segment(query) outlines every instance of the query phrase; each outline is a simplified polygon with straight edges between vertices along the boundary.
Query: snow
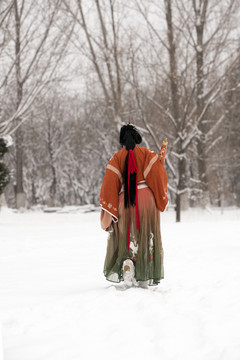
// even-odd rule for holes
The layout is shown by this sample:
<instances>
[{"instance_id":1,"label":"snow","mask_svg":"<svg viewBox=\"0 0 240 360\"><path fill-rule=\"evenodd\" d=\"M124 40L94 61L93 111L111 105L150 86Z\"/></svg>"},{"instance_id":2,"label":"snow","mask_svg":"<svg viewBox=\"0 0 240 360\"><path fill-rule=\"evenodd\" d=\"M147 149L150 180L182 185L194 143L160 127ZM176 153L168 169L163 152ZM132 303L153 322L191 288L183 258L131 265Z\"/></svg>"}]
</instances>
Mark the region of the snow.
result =
<instances>
[{"instance_id":1,"label":"snow","mask_svg":"<svg viewBox=\"0 0 240 360\"><path fill-rule=\"evenodd\" d=\"M198 45L196 47L197 52L203 52L203 50L202 46ZM200 25L199 24L199 26L200 26Z\"/></svg>"},{"instance_id":2,"label":"snow","mask_svg":"<svg viewBox=\"0 0 240 360\"><path fill-rule=\"evenodd\" d=\"M7 147L9 147L13 145L13 139L11 135L5 135L1 137L4 141Z\"/></svg>"},{"instance_id":3,"label":"snow","mask_svg":"<svg viewBox=\"0 0 240 360\"><path fill-rule=\"evenodd\" d=\"M3 360L3 353L2 338L1 323L1 318L0 321L0 360Z\"/></svg>"},{"instance_id":4,"label":"snow","mask_svg":"<svg viewBox=\"0 0 240 360\"><path fill-rule=\"evenodd\" d=\"M18 213L5 208L0 213L0 317L3 341L4 360L30 360L129 359L134 358L138 359L185 360L240 360L240 210L230 209L206 211L198 210L184 212L182 223L175 224L173 210L169 210L161 216L163 242L165 257L165 278L159 286L148 289L132 288L125 291L118 291L113 283L107 282L102 273L107 235L99 226L99 211L86 212L85 208L46 213L40 210Z\"/></svg>"}]
</instances>

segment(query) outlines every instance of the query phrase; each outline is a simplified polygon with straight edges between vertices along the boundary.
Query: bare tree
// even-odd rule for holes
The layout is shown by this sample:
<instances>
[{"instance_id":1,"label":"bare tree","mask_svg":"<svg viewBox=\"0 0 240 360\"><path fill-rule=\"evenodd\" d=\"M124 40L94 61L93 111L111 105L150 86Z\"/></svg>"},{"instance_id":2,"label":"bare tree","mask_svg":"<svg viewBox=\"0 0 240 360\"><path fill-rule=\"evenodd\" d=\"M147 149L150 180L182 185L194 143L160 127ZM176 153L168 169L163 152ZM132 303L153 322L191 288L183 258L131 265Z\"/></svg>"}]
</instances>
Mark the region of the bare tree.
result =
<instances>
[{"instance_id":1,"label":"bare tree","mask_svg":"<svg viewBox=\"0 0 240 360\"><path fill-rule=\"evenodd\" d=\"M206 163L208 147L215 145L212 141L213 134L224 119L223 113L219 118L212 121L206 121L206 117L210 112L211 107L221 94L222 88L222 81L236 60L233 46L231 56L220 57L220 53L228 48L228 40L231 36L233 27L226 23L232 16L237 7L236 1L230 1L226 13L221 13L221 4L215 3L211 5L211 10L217 8L220 15L217 23L213 25L207 11L208 1L197 1L177 2L169 0L164 1L164 7L152 4L151 12L143 1L137 0L136 5L138 10L145 20L151 37L153 37L152 45L156 58L161 54L160 62L162 70L154 65L153 69L158 79L162 82L164 71L167 76L164 81L171 95L171 106L168 101L164 104L163 97L157 99L156 94L150 95L143 94L158 110L161 117L165 116L173 126L167 129L174 141L172 148L170 146L170 157L175 157L177 161L176 165L177 171L170 165L170 169L175 179L176 189L170 182L169 187L176 195L176 220L180 220L181 199L193 191L198 191L198 198L203 199L202 204L206 204L207 190L207 172ZM198 166L198 178L190 174L189 160L194 153L196 157ZM165 14L166 28L157 26L156 21L151 14L155 12L161 20L161 14ZM231 59L231 65L225 71L224 64ZM166 67L166 58L163 53L168 53L168 66ZM206 50L210 52L204 59ZM208 36L204 38L204 29ZM196 34L191 30L195 28ZM195 186L200 183L200 188ZM158 87L162 90L160 83Z\"/></svg>"},{"instance_id":2,"label":"bare tree","mask_svg":"<svg viewBox=\"0 0 240 360\"><path fill-rule=\"evenodd\" d=\"M190 17L195 28L195 35L191 36L192 43L195 51L196 67L196 73L195 92L196 102L195 121L198 125L197 147L198 157L198 170L200 183L202 192L201 201L203 206L209 203L207 161L207 153L209 136L212 132L223 120L223 115L214 122L212 128L206 119L209 109L220 95L222 90L220 80L224 78L225 72L220 69L230 60L232 64L236 61L232 52L225 57L221 56L221 52L228 48L228 39L235 23L230 24L234 12L239 10L239 4L234 0L229 1L228 4L215 3L211 3L207 0L192 0L193 16ZM221 72L217 80L211 83L211 73L217 70L213 69L218 67ZM212 25L212 14L217 7L220 14L216 20L216 24ZM188 25L189 34L193 32L189 20ZM189 19L189 13L185 8L186 15Z\"/></svg>"},{"instance_id":3,"label":"bare tree","mask_svg":"<svg viewBox=\"0 0 240 360\"><path fill-rule=\"evenodd\" d=\"M4 1L0 2L0 94L1 100L0 131L1 135L12 133L16 138L15 144L6 158L14 168L17 157L12 151L17 149L19 170L18 191L26 194L28 204L40 203L58 205L71 204L98 203L98 192L106 163L117 148L118 127L125 121L134 122L141 131L145 145L158 151L165 136L170 140L166 162L169 181L168 188L171 199L176 208L176 220L180 222L182 209L190 205L207 204L209 196L213 204L224 195L224 204L234 204L238 186L238 158L234 150L237 146L238 124L236 120L238 111L238 74L238 29L234 28L239 10L237 1L177 0L128 0L121 1L47 0L42 1L22 0ZM227 156L223 156L222 148L227 143ZM225 158L226 166L221 163L221 158Z\"/></svg>"},{"instance_id":4,"label":"bare tree","mask_svg":"<svg viewBox=\"0 0 240 360\"><path fill-rule=\"evenodd\" d=\"M5 54L5 61L10 63L1 87L10 88L14 87L15 93L11 90L15 105L9 104L9 108L0 124L0 132L3 134L15 134L16 144L16 205L18 208L24 206L25 200L23 185L23 134L21 124L29 118L32 105L36 98L50 82L56 81L55 73L60 64L67 47L72 32L74 27L74 22L69 28L66 23L63 27L63 19L59 20L58 16L60 9L61 1L49 2L48 0L41 2L22 0L15 0L12 2L11 15L11 22L9 27L9 31L14 44L14 48L9 46ZM48 7L48 11L44 10Z\"/></svg>"},{"instance_id":5,"label":"bare tree","mask_svg":"<svg viewBox=\"0 0 240 360\"><path fill-rule=\"evenodd\" d=\"M85 44L74 41L75 45L84 56L91 62L96 74L103 95L108 116L113 119L114 127L119 128L122 117L122 94L123 88L120 65L122 49L120 45L120 39L119 18L120 14L116 11L116 7L121 7L114 0L109 0L103 3L97 0L93 1L91 8L88 8L86 2L84 5L82 0L76 0L74 6L70 6L69 2L65 1L66 10L70 15L78 24L80 29L83 33L86 40ZM91 27L91 21L94 21L95 27ZM79 41L82 41L81 36Z\"/></svg>"}]
</instances>

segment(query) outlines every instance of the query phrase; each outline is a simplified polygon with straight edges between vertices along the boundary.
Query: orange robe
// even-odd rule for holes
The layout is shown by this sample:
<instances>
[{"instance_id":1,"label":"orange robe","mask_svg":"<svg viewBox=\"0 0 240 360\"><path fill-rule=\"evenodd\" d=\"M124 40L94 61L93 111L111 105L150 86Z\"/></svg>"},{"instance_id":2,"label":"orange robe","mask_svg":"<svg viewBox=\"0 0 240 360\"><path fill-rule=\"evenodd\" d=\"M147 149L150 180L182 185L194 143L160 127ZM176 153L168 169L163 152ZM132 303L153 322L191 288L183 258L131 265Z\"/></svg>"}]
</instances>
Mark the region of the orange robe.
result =
<instances>
[{"instance_id":1,"label":"orange robe","mask_svg":"<svg viewBox=\"0 0 240 360\"><path fill-rule=\"evenodd\" d=\"M125 161L128 151L124 148L113 155L107 166L100 193L101 217L101 227L106 230L110 225L112 221L117 222L118 220L118 209L119 193L123 184L123 174L125 163ZM137 166L137 180L138 184L145 183L153 192L157 208L162 212L165 210L168 203L167 186L167 175L162 163L159 159L159 155L152 151L146 148L138 146L134 147L133 151Z\"/></svg>"}]
</instances>

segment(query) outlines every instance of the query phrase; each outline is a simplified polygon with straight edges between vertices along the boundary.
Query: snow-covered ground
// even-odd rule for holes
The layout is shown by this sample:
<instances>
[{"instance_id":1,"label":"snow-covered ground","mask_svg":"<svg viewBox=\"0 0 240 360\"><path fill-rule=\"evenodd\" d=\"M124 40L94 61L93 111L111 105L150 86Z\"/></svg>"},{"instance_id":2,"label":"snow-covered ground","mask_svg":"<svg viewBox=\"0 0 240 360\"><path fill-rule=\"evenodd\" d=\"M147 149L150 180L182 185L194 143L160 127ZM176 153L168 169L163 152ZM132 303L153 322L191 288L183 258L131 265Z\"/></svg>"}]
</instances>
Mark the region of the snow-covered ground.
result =
<instances>
[{"instance_id":1,"label":"snow-covered ground","mask_svg":"<svg viewBox=\"0 0 240 360\"><path fill-rule=\"evenodd\" d=\"M86 360L90 359L119 360L137 359L186 360L240 360L240 211L235 209L225 209L223 216L218 210L204 211L199 210L184 212L181 224L174 223L174 212L170 210L161 216L163 242L165 254L165 278L158 287L152 287L148 290L135 288L119 292L112 283L106 281L102 273L107 238L107 234L100 229L98 212L84 212L84 208L55 213L44 213L39 210L19 214L4 208L0 213L0 317L3 341L4 360Z\"/></svg>"}]
</instances>

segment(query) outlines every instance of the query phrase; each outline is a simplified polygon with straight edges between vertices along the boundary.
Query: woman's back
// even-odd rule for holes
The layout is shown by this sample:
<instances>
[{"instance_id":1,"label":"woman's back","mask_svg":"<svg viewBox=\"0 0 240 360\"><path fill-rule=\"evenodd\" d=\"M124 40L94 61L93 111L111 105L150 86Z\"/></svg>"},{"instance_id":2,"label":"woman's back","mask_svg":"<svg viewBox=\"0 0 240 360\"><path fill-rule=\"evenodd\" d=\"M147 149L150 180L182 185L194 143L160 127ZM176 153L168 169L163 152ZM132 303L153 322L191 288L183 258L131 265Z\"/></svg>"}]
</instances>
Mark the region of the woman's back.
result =
<instances>
[{"instance_id":1,"label":"woman's back","mask_svg":"<svg viewBox=\"0 0 240 360\"><path fill-rule=\"evenodd\" d=\"M125 261L132 262L132 268L136 274L135 279L140 284L144 282L150 285L157 285L163 277L163 251L160 230L160 220L159 211L164 211L168 203L167 190L167 175L160 158L156 153L146 148L135 145L140 143L141 137L137 132L136 128L131 125L126 125L121 129L120 138L120 143L125 147L112 156L107 166L100 193L100 203L102 207L101 214L101 221L102 227L108 231L111 229L109 236L106 256L104 266L104 273L107 279L114 282L119 282L124 280L125 268L129 268L129 264Z\"/></svg>"}]
</instances>

